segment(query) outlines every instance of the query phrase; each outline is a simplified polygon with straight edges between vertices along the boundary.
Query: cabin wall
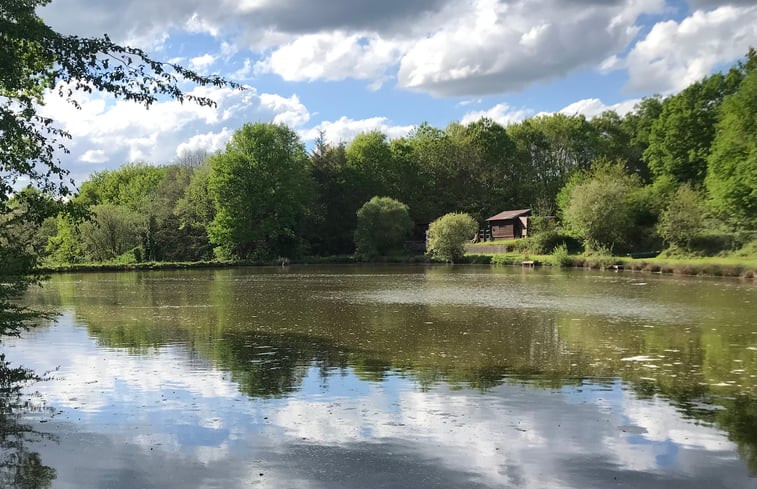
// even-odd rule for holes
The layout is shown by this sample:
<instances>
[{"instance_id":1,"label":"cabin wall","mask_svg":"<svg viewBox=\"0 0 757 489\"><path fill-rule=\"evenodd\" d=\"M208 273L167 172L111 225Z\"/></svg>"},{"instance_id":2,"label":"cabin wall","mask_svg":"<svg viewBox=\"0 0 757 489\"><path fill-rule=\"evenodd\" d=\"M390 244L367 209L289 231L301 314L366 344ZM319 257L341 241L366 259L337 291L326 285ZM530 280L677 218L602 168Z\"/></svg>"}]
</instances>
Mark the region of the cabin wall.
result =
<instances>
[{"instance_id":1,"label":"cabin wall","mask_svg":"<svg viewBox=\"0 0 757 489\"><path fill-rule=\"evenodd\" d=\"M522 238L528 236L528 217L522 217L513 219L493 221L489 221L492 239L498 240Z\"/></svg>"},{"instance_id":2,"label":"cabin wall","mask_svg":"<svg viewBox=\"0 0 757 489\"><path fill-rule=\"evenodd\" d=\"M528 235L528 226L530 218L531 217L523 216L518 218L520 219L519 220L521 232L521 237L527 237Z\"/></svg>"},{"instance_id":3,"label":"cabin wall","mask_svg":"<svg viewBox=\"0 0 757 489\"><path fill-rule=\"evenodd\" d=\"M490 221L491 231L491 235L493 239L514 239L516 236L516 223L512 220L505 220L501 221Z\"/></svg>"}]
</instances>

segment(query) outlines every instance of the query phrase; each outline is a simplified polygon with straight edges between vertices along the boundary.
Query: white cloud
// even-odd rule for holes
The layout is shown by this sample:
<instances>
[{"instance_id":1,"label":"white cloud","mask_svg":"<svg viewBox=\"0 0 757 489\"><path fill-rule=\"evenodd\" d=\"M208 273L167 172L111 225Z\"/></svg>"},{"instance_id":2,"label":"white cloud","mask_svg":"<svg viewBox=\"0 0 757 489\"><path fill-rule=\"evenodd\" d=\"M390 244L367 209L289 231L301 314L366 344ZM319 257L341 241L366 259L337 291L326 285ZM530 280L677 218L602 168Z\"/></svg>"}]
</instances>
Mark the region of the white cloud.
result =
<instances>
[{"instance_id":1,"label":"white cloud","mask_svg":"<svg viewBox=\"0 0 757 489\"><path fill-rule=\"evenodd\" d=\"M310 114L306 107L301 103L296 94L288 98L273 94L264 94L260 95L261 106L276 114L273 120L274 123L286 125L295 128L300 126L308 122L310 118Z\"/></svg>"},{"instance_id":2,"label":"white cloud","mask_svg":"<svg viewBox=\"0 0 757 489\"><path fill-rule=\"evenodd\" d=\"M378 117L356 120L343 116L335 121L323 121L313 128L306 130L300 132L301 137L306 140L314 140L319 135L319 131L323 131L327 142L333 143L337 143L350 141L359 134L376 130L386 134L388 138L393 139L399 138L407 135L416 126L410 125L403 126L397 125L392 125L386 117Z\"/></svg>"},{"instance_id":3,"label":"white cloud","mask_svg":"<svg viewBox=\"0 0 757 489\"><path fill-rule=\"evenodd\" d=\"M480 98L476 98L474 99L466 99L461 101L456 104L459 107L463 107L469 105L477 104L481 104L483 100Z\"/></svg>"},{"instance_id":4,"label":"white cloud","mask_svg":"<svg viewBox=\"0 0 757 489\"><path fill-rule=\"evenodd\" d=\"M657 23L645 38L637 43L622 62L610 63L611 66L628 68L629 74L628 90L640 92L658 92L667 93L679 90L704 77L721 64L731 62L745 54L750 46L757 44L757 6L753 5L743 7L725 6L709 11L697 11L679 23L673 20Z\"/></svg>"},{"instance_id":5,"label":"white cloud","mask_svg":"<svg viewBox=\"0 0 757 489\"><path fill-rule=\"evenodd\" d=\"M193 33L206 33L214 37L218 35L218 26L207 19L209 18L199 16L197 12L194 12L185 22L184 26L187 31Z\"/></svg>"},{"instance_id":6,"label":"white cloud","mask_svg":"<svg viewBox=\"0 0 757 489\"><path fill-rule=\"evenodd\" d=\"M459 15L430 35L420 40L406 52L400 63L398 77L400 86L441 96L495 93L518 90L532 83L551 79L565 74L577 68L599 62L626 46L637 34L636 20L641 13L660 11L665 5L661 0L627 1L610 4L584 4L578 9L574 3L554 0L534 0L527 2L500 3L495 0L473 0L465 7L459 6Z\"/></svg>"},{"instance_id":7,"label":"white cloud","mask_svg":"<svg viewBox=\"0 0 757 489\"><path fill-rule=\"evenodd\" d=\"M226 76L232 80L241 81L250 79L253 71L253 68L251 60L248 57L244 62L242 67Z\"/></svg>"},{"instance_id":8,"label":"white cloud","mask_svg":"<svg viewBox=\"0 0 757 489\"><path fill-rule=\"evenodd\" d=\"M98 149L93 150L89 150L85 151L81 157L81 161L89 163L102 163L107 161L107 156L104 150Z\"/></svg>"},{"instance_id":9,"label":"white cloud","mask_svg":"<svg viewBox=\"0 0 757 489\"><path fill-rule=\"evenodd\" d=\"M182 155L199 151L204 150L211 153L221 150L230 139L234 131L224 126L220 131L201 134L196 135L181 143L176 148L176 156L178 157Z\"/></svg>"},{"instance_id":10,"label":"white cloud","mask_svg":"<svg viewBox=\"0 0 757 489\"><path fill-rule=\"evenodd\" d=\"M251 51L251 64L258 73L275 73L287 81L341 80L349 78L369 80L368 87L374 91L395 77L399 87L440 96L514 92L533 84L558 78L582 67L598 67L602 72L626 67L631 77L627 88L637 91L673 91L707 74L711 70L744 54L748 46L757 42L757 16L753 0L734 0L727 7L712 0L691 0L692 7L712 10L698 10L680 22L659 22L644 39L636 44L624 59L620 55L636 38L645 14L662 13L670 9L663 0L566 1L560 0L462 0L375 1L363 0L333 0L329 2L250 0L218 4L193 0L170 2L102 0L94 4L85 0L57 0L41 10L46 19L63 32L96 36L108 31L116 41L133 42L138 46L159 49L177 32L211 35L218 41L218 53L195 57L193 66L202 71L219 58L229 58L245 47ZM246 80L251 68L243 68L231 77ZM87 10L86 22L77 13Z\"/></svg>"},{"instance_id":11,"label":"white cloud","mask_svg":"<svg viewBox=\"0 0 757 489\"><path fill-rule=\"evenodd\" d=\"M367 79L380 78L388 67L398 61L401 51L399 43L384 40L375 34L353 34L337 31L302 36L291 42L277 48L266 58L255 65L256 73L275 73L288 81L339 80L347 78Z\"/></svg>"},{"instance_id":12,"label":"white cloud","mask_svg":"<svg viewBox=\"0 0 757 489\"><path fill-rule=\"evenodd\" d=\"M206 54L196 57L191 58L189 61L189 65L191 69L198 71L205 71L208 67L214 63L216 59L212 54L206 53Z\"/></svg>"},{"instance_id":13,"label":"white cloud","mask_svg":"<svg viewBox=\"0 0 757 489\"><path fill-rule=\"evenodd\" d=\"M598 98L581 99L563 108L558 112L568 115L572 115L581 114L588 118L596 116L606 111L616 111L621 117L632 111L641 100L637 98L627 100L607 106Z\"/></svg>"},{"instance_id":14,"label":"white cloud","mask_svg":"<svg viewBox=\"0 0 757 489\"><path fill-rule=\"evenodd\" d=\"M156 163L168 163L184 150L206 149L210 151L221 149L233 131L247 122L271 121L297 127L306 123L310 117L309 112L296 95L285 97L275 94L259 93L253 88L242 90L214 87L196 87L189 94L208 97L217 102L217 108L203 107L190 103L182 103L172 100L157 102L147 109L137 104L121 100L114 101L111 97L98 93L80 95L81 110L75 109L57 96L47 96L45 105L40 108L42 114L60 122L61 127L74 136L68 146L71 152L66 158L75 178L82 179L91 171L91 164L96 163L112 167L128 161L141 160Z\"/></svg>"},{"instance_id":15,"label":"white cloud","mask_svg":"<svg viewBox=\"0 0 757 489\"><path fill-rule=\"evenodd\" d=\"M500 103L487 110L473 111L466 113L461 120L461 124L468 124L476 121L482 118L488 118L504 126L521 121L532 115L533 111L529 109L514 109L505 103Z\"/></svg>"}]
</instances>

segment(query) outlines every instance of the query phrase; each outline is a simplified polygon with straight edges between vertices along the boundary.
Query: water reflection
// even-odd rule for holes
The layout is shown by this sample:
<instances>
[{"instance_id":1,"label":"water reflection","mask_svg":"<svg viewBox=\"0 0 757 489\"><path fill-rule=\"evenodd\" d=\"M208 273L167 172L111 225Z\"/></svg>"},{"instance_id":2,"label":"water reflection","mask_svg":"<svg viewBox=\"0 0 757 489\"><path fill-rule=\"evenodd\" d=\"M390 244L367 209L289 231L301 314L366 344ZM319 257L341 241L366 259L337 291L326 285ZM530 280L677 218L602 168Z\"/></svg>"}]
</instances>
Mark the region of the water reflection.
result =
<instances>
[{"instance_id":1,"label":"water reflection","mask_svg":"<svg viewBox=\"0 0 757 489\"><path fill-rule=\"evenodd\" d=\"M57 326L39 330L13 347L29 366L43 370L61 364L61 380L40 385L44 398L61 412L49 426L64 441L39 451L67 485L134 487L140 482L159 487L270 485L274 487L436 486L461 487L581 487L622 482L630 486L752 487L746 464L756 474L753 324L749 305L755 290L734 282L656 280L653 276L564 274L457 269L376 270L360 268L338 270L238 270L62 276L29 300L58 305L69 312ZM160 466L174 467L171 480L161 480ZM86 456L98 452L111 454L103 460Z\"/></svg>"},{"instance_id":2,"label":"water reflection","mask_svg":"<svg viewBox=\"0 0 757 489\"><path fill-rule=\"evenodd\" d=\"M23 368L11 366L0 353L0 487L10 489L44 489L49 487L56 476L56 471L51 467L43 464L39 453L30 447L40 441L55 441L55 436L37 429L23 419L25 415L39 410L24 400L20 393L20 389L24 382L31 379L35 376Z\"/></svg>"}]
</instances>

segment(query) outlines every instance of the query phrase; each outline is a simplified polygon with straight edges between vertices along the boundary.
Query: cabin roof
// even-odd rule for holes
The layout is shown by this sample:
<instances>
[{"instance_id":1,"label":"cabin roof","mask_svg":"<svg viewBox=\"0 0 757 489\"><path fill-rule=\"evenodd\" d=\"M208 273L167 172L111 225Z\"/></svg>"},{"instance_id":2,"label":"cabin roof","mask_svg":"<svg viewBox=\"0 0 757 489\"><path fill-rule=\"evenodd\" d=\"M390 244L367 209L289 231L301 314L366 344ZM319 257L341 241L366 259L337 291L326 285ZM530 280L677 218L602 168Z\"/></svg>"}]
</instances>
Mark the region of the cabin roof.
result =
<instances>
[{"instance_id":1,"label":"cabin roof","mask_svg":"<svg viewBox=\"0 0 757 489\"><path fill-rule=\"evenodd\" d=\"M510 210L501 212L485 220L488 221L513 219L521 216L525 214L530 213L530 209L521 209L519 210Z\"/></svg>"}]
</instances>

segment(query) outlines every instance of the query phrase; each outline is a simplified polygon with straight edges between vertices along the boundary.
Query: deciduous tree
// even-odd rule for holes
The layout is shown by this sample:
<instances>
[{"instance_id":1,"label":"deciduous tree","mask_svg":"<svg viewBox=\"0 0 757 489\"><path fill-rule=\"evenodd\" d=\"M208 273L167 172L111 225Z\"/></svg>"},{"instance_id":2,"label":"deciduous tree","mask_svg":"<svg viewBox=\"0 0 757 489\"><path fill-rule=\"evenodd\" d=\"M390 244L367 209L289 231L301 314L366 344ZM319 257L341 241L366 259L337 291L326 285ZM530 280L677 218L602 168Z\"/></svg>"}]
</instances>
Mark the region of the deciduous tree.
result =
<instances>
[{"instance_id":1,"label":"deciduous tree","mask_svg":"<svg viewBox=\"0 0 757 489\"><path fill-rule=\"evenodd\" d=\"M725 98L721 108L719 121L716 128L716 134L707 163L706 187L709 193L713 208L738 225L747 226L751 229L757 229L757 51L751 49L745 67L746 74L736 93Z\"/></svg>"},{"instance_id":2,"label":"deciduous tree","mask_svg":"<svg viewBox=\"0 0 757 489\"><path fill-rule=\"evenodd\" d=\"M465 243L471 239L476 232L478 227L476 222L470 214L460 213L448 213L430 224L428 232L428 241L427 250L435 259L452 262L457 261L463 257Z\"/></svg>"},{"instance_id":3,"label":"deciduous tree","mask_svg":"<svg viewBox=\"0 0 757 489\"><path fill-rule=\"evenodd\" d=\"M284 125L258 123L245 125L233 135L224 152L211 157L211 171L209 181L209 189L215 204L216 214L208 229L209 238L217 247L220 256L224 258L257 259L278 256L291 256L296 253L299 228L311 197L311 187L306 170L307 158L304 147L295 132Z\"/></svg>"},{"instance_id":4,"label":"deciduous tree","mask_svg":"<svg viewBox=\"0 0 757 489\"><path fill-rule=\"evenodd\" d=\"M638 176L627 174L622 162L613 163L601 161L596 163L583 179L571 183L567 198L561 200L563 222L579 237L583 239L587 248L591 249L608 248L625 244L634 225L636 208L635 199L637 191L641 188Z\"/></svg>"},{"instance_id":5,"label":"deciduous tree","mask_svg":"<svg viewBox=\"0 0 757 489\"><path fill-rule=\"evenodd\" d=\"M365 257L385 256L391 253L398 253L402 251L404 241L408 238L413 224L409 214L409 210L406 205L392 198L376 196L364 204L357 212L357 227L355 235L356 254Z\"/></svg>"}]
</instances>

